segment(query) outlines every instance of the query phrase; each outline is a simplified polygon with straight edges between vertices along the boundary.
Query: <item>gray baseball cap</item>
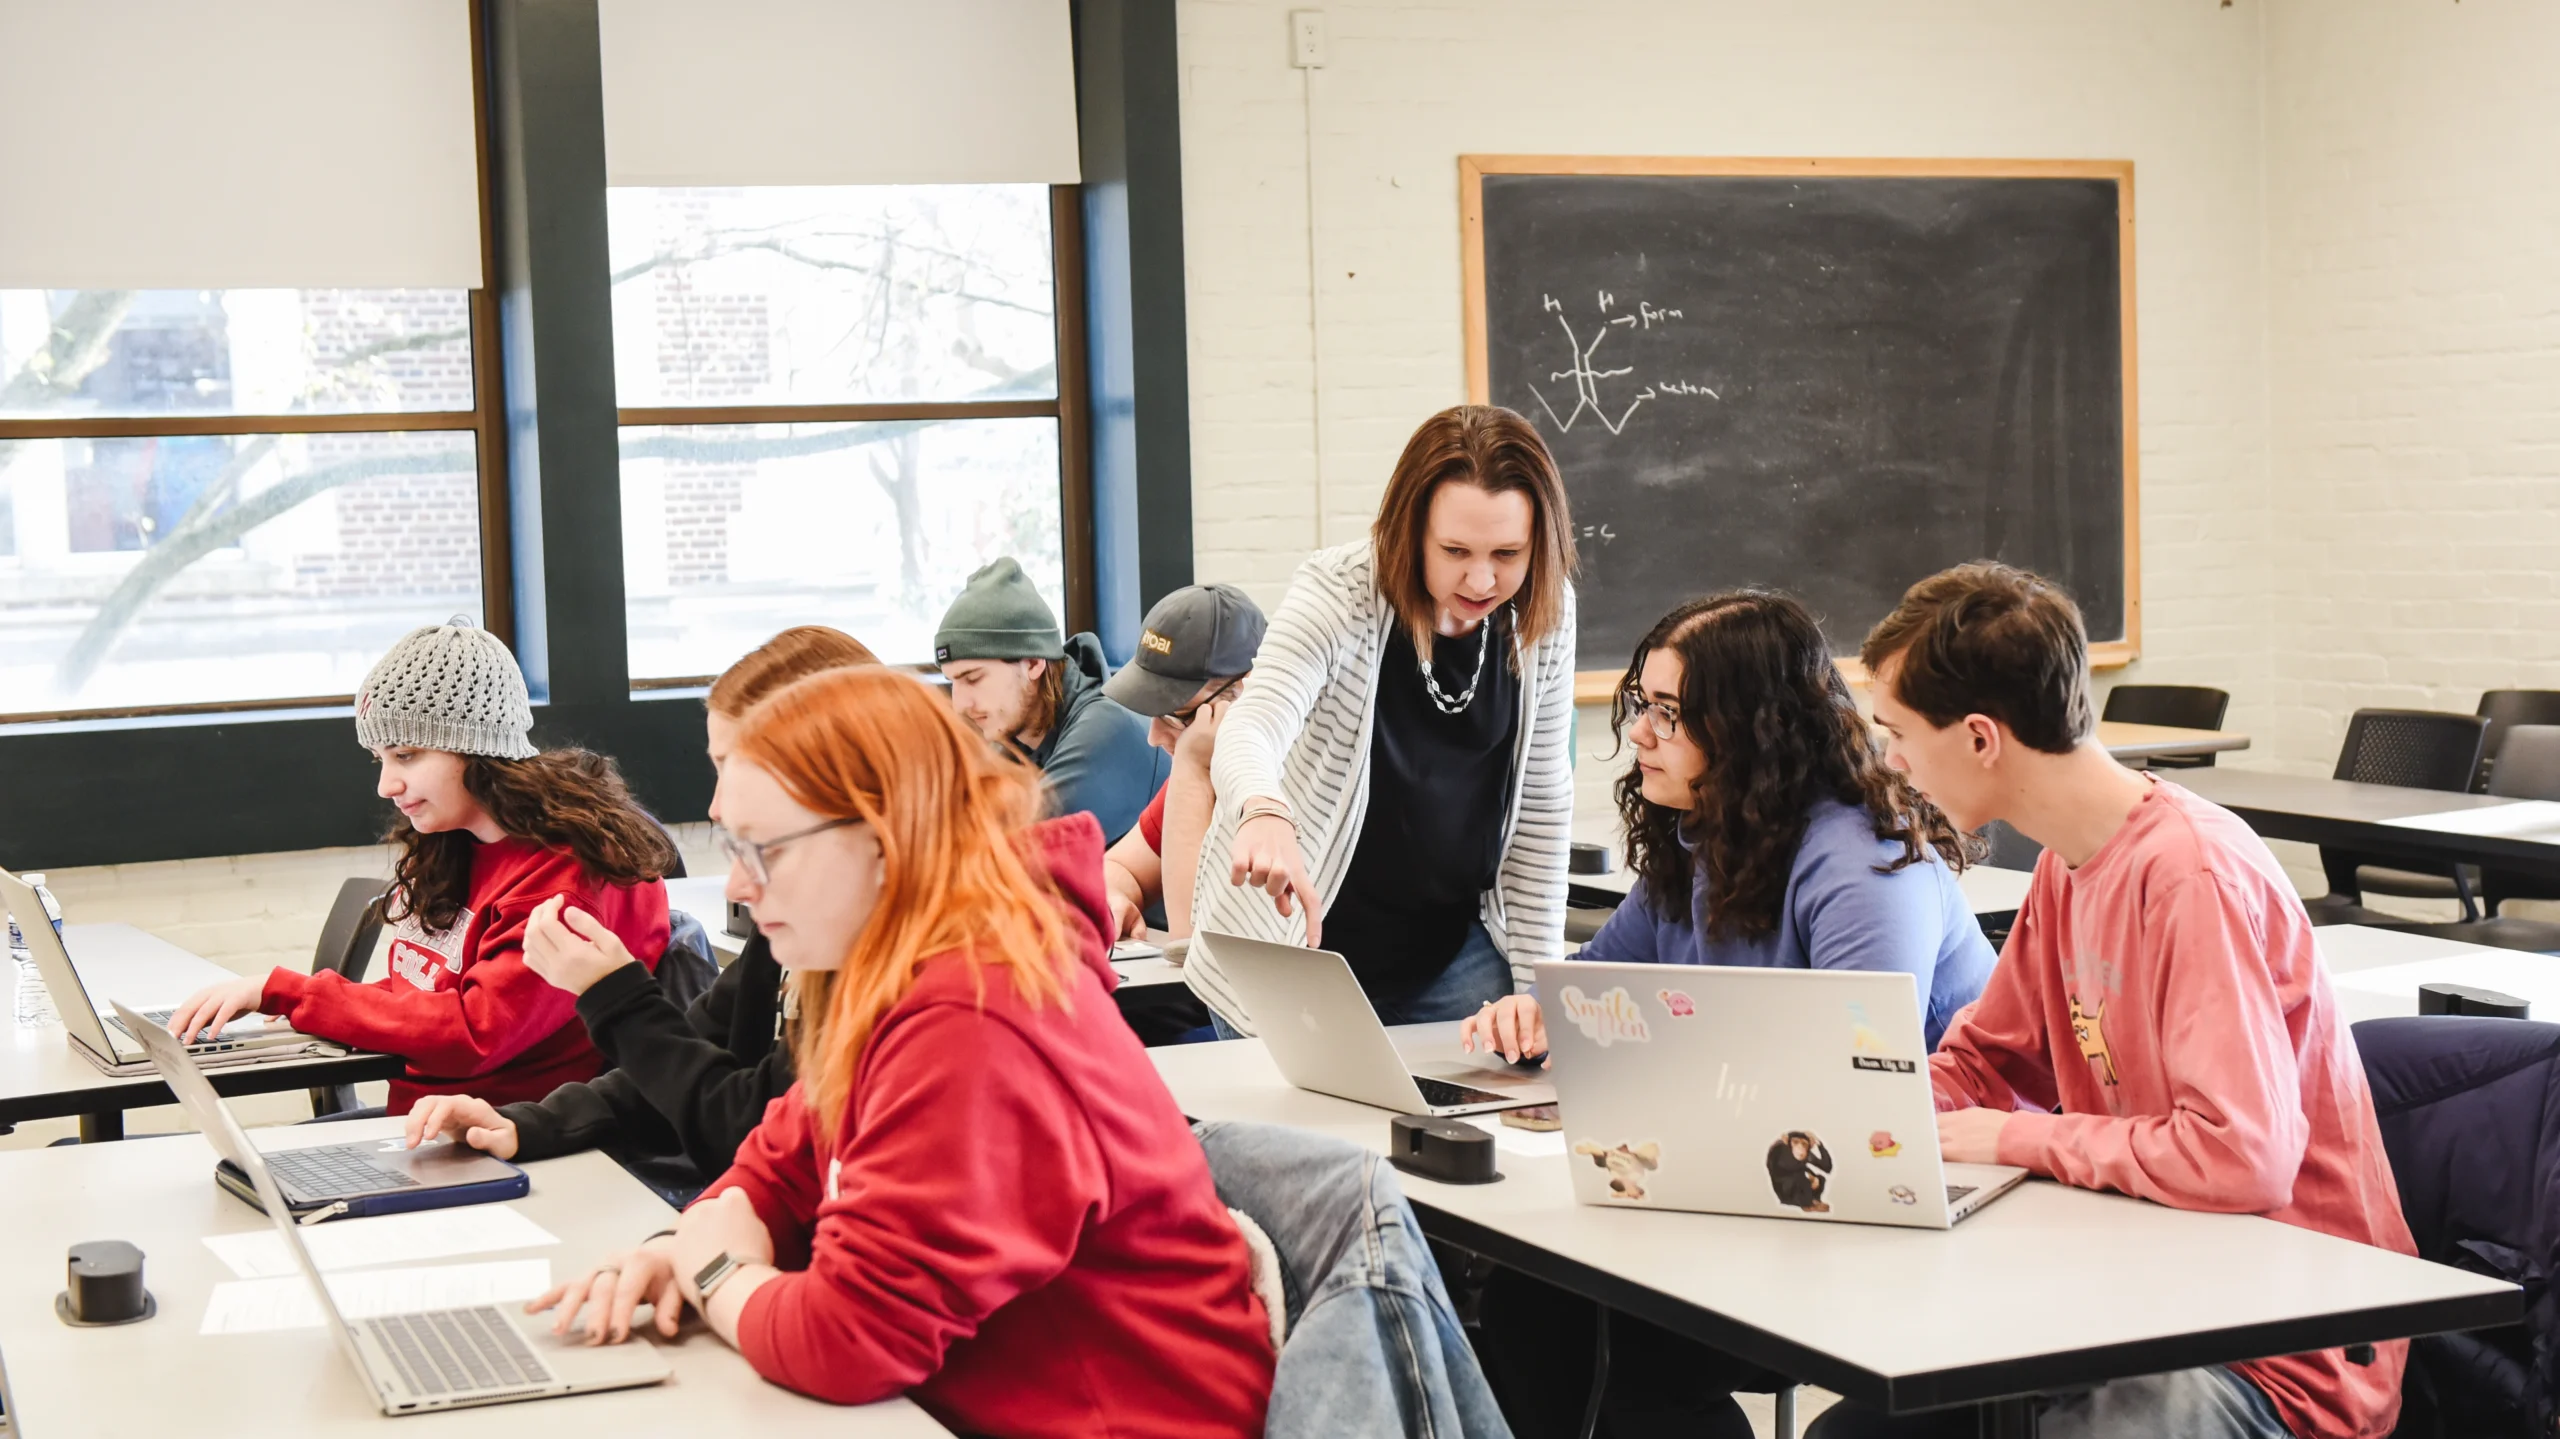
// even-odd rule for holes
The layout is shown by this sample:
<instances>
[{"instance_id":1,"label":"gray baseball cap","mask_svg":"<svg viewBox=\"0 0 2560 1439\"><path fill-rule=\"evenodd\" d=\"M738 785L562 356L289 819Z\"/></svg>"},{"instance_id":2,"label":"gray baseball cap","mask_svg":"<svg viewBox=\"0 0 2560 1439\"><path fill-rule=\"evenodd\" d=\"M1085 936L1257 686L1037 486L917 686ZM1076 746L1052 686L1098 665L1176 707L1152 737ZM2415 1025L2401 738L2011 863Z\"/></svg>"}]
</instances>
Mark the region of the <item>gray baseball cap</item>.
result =
<instances>
[{"instance_id":1,"label":"gray baseball cap","mask_svg":"<svg viewBox=\"0 0 2560 1439\"><path fill-rule=\"evenodd\" d=\"M1104 684L1105 695L1137 714L1154 718L1188 707L1205 682L1242 675L1251 669L1266 628L1265 616L1245 592L1228 584L1186 586L1163 597L1146 615L1139 643L1132 660Z\"/></svg>"}]
</instances>

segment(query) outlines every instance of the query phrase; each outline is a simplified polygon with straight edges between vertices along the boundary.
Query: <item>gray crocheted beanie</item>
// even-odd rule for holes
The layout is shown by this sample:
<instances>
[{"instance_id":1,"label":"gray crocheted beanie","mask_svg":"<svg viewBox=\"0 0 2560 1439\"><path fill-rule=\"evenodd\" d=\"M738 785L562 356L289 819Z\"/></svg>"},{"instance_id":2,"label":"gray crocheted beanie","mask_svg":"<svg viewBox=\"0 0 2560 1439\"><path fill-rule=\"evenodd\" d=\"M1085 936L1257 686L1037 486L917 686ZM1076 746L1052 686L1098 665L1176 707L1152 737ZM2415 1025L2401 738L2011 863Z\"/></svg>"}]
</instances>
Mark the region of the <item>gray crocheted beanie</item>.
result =
<instances>
[{"instance_id":1,"label":"gray crocheted beanie","mask_svg":"<svg viewBox=\"0 0 2560 1439\"><path fill-rule=\"evenodd\" d=\"M502 641L461 615L444 624L421 627L400 639L367 675L355 699L357 736L364 747L406 746L506 759L528 759L539 752L529 739L532 718L527 689L517 662Z\"/></svg>"}]
</instances>

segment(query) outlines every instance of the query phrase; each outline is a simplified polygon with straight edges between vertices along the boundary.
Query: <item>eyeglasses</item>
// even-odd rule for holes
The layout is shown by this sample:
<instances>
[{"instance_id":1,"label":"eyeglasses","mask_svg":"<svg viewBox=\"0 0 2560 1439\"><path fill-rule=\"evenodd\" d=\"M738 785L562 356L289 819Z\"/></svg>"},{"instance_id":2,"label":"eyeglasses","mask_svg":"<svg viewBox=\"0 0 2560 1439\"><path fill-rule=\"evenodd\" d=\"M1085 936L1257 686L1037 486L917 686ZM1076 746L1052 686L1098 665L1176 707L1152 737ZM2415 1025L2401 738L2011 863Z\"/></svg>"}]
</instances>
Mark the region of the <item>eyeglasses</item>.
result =
<instances>
[{"instance_id":1,"label":"eyeglasses","mask_svg":"<svg viewBox=\"0 0 2560 1439\"><path fill-rule=\"evenodd\" d=\"M1185 709L1166 714L1163 718L1179 728L1187 728L1202 711L1226 696L1240 683L1243 676L1237 676L1230 679L1210 695Z\"/></svg>"},{"instance_id":2,"label":"eyeglasses","mask_svg":"<svg viewBox=\"0 0 2560 1439\"><path fill-rule=\"evenodd\" d=\"M1630 686L1622 692L1622 702L1630 723L1639 718L1648 720L1656 736L1668 739L1679 734L1680 711L1674 702L1650 699L1640 687Z\"/></svg>"},{"instance_id":3,"label":"eyeglasses","mask_svg":"<svg viewBox=\"0 0 2560 1439\"><path fill-rule=\"evenodd\" d=\"M747 841L716 825L712 837L717 848L734 864L744 864L750 877L760 888L770 883L769 865L773 852L785 845L826 831L861 824L861 820L852 816L828 821L809 828L762 842Z\"/></svg>"}]
</instances>

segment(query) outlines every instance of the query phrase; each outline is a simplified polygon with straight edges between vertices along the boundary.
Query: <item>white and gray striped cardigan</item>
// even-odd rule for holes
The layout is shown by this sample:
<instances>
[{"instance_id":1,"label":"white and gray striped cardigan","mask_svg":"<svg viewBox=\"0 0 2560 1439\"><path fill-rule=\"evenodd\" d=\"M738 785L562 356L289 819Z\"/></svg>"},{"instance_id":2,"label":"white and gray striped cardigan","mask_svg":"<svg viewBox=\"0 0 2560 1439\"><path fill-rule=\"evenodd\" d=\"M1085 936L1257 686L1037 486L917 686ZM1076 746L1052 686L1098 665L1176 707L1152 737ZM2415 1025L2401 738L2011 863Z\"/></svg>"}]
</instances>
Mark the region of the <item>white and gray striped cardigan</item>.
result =
<instances>
[{"instance_id":1,"label":"white and gray striped cardigan","mask_svg":"<svg viewBox=\"0 0 2560 1439\"><path fill-rule=\"evenodd\" d=\"M1317 552L1301 565L1267 632L1243 695L1221 724L1213 767L1217 806L1197 862L1195 928L1283 942L1303 943L1302 917L1281 918L1267 893L1228 882L1240 807L1251 796L1279 796L1292 808L1300 850L1326 908L1340 892L1366 813L1376 679L1396 615L1373 581L1371 543L1363 540ZM1569 585L1558 627L1519 657L1521 710L1498 880L1484 898L1481 919L1521 990L1529 987L1537 961L1561 958L1572 801L1571 733L1575 648L1575 604ZM1195 937L1184 966L1188 982L1205 1004L1241 1032L1254 1032L1240 998L1219 968L1212 946Z\"/></svg>"}]
</instances>

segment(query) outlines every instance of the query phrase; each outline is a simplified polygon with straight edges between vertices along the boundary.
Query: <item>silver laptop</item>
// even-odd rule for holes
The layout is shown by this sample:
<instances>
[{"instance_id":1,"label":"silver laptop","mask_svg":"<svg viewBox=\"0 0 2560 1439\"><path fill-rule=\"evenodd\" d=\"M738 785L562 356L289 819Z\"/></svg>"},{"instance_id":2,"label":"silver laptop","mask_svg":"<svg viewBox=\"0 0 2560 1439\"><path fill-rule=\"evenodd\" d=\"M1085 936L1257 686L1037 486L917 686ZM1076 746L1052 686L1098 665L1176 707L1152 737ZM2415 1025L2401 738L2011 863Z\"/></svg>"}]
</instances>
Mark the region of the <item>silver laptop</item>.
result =
<instances>
[{"instance_id":1,"label":"silver laptop","mask_svg":"<svg viewBox=\"0 0 2560 1439\"><path fill-rule=\"evenodd\" d=\"M1946 1229L2016 1186L2027 1172L2011 1166L1942 1164L1916 982L1909 973L1564 962L1538 964L1538 987L1576 1195L1582 1203Z\"/></svg>"},{"instance_id":2,"label":"silver laptop","mask_svg":"<svg viewBox=\"0 0 2560 1439\"><path fill-rule=\"evenodd\" d=\"M60 934L55 930L32 887L13 874L0 869L0 906L13 915L75 1051L102 1071L115 1076L147 1075L154 1067L140 1040L91 996ZM187 1046L209 1066L223 1067L342 1053L344 1049L282 1026L270 1026L258 1015L249 1015ZM163 1028L172 1016L173 1008L139 1008L148 1027ZM224 972L208 964L209 977Z\"/></svg>"},{"instance_id":3,"label":"silver laptop","mask_svg":"<svg viewBox=\"0 0 2560 1439\"><path fill-rule=\"evenodd\" d=\"M655 1384L670 1377L671 1365L652 1343L638 1337L620 1345L593 1346L551 1335L547 1322L529 1323L495 1305L385 1315L352 1322L342 1313L307 1249L266 1161L184 1048L164 1030L117 1004L128 1024L142 1030L153 1063L213 1146L249 1176L273 1225L315 1296L338 1345L373 1392L384 1415L398 1415Z\"/></svg>"},{"instance_id":4,"label":"silver laptop","mask_svg":"<svg viewBox=\"0 0 2560 1439\"><path fill-rule=\"evenodd\" d=\"M1452 1116L1554 1103L1555 1090L1543 1073L1513 1068L1494 1055L1483 1065L1452 1063L1408 1067L1344 958L1336 953L1206 931L1198 937L1215 950L1220 966L1239 993L1263 1043L1286 1079L1297 1087L1408 1114Z\"/></svg>"}]
</instances>

